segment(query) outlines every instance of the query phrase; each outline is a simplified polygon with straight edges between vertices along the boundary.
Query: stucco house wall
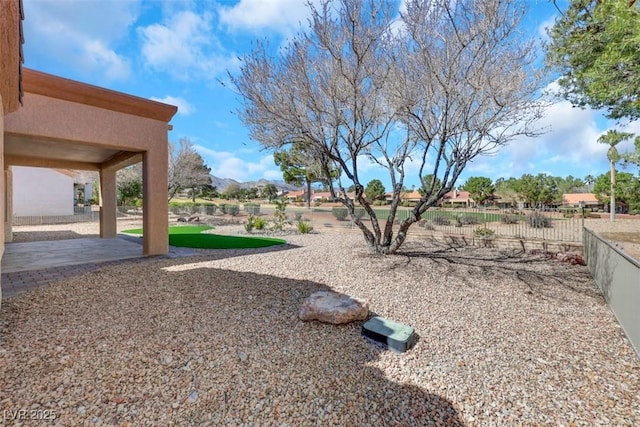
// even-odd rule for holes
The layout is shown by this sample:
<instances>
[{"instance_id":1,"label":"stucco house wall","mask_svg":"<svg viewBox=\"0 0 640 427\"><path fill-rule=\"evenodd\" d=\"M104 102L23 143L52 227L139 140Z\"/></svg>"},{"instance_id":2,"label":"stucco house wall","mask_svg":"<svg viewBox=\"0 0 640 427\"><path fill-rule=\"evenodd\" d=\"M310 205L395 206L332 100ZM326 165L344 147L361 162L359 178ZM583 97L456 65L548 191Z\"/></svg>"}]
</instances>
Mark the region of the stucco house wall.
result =
<instances>
[{"instance_id":1,"label":"stucco house wall","mask_svg":"<svg viewBox=\"0 0 640 427\"><path fill-rule=\"evenodd\" d=\"M5 176L10 182L10 172L5 170L4 159L4 116L18 109L21 97L20 81L22 58L21 44L23 35L21 26L22 14L21 4L19 0L3 1L0 10L0 27L2 31L2 37L0 37L0 74L2 78L0 82L0 220L4 225L5 231L8 226L5 220ZM0 258L4 252L4 237L0 242ZM2 292L0 286L0 307L2 300Z\"/></svg>"},{"instance_id":2,"label":"stucco house wall","mask_svg":"<svg viewBox=\"0 0 640 427\"><path fill-rule=\"evenodd\" d=\"M74 215L74 183L72 177L54 169L30 167L12 166L13 176L13 216L57 216Z\"/></svg>"}]
</instances>

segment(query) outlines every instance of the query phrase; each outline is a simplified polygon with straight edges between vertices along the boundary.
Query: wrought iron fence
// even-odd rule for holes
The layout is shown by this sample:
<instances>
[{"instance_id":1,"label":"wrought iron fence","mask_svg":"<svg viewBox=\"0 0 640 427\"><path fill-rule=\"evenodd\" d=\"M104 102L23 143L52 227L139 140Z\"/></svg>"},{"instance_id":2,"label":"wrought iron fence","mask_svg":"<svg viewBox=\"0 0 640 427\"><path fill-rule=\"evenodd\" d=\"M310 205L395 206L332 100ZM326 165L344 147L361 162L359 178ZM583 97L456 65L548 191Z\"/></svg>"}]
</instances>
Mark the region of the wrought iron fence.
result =
<instances>
[{"instance_id":1,"label":"wrought iron fence","mask_svg":"<svg viewBox=\"0 0 640 427\"><path fill-rule=\"evenodd\" d=\"M418 224L412 226L410 232L426 234L436 232L453 235L476 236L490 236L568 242L581 242L584 220L581 214L530 210L507 210L471 208L432 208L425 212ZM169 204L168 214L171 220L196 218L202 222L228 219L235 223L245 221L249 215L261 216L267 219L273 218L276 209L274 204L236 203L198 205L192 204ZM293 224L299 220L309 221L315 229L358 230L357 226L346 212L346 208L340 206L322 205L309 208L300 204L288 204L285 211L289 221ZM60 216L40 216L22 217L14 216L13 225L33 225L93 221L99 221L99 213L97 206L90 209L80 208L74 215ZM142 208L119 206L117 212L118 218L142 218ZM396 224L405 219L412 213L409 207L398 207L395 219ZM377 206L374 210L379 221L386 221L390 213L389 207ZM371 219L360 207L357 212L365 223L370 223Z\"/></svg>"},{"instance_id":2,"label":"wrought iron fence","mask_svg":"<svg viewBox=\"0 0 640 427\"><path fill-rule=\"evenodd\" d=\"M483 237L489 236L567 242L581 242L584 219L581 214L533 210L508 210L469 208L432 208L425 212L419 222L411 227L410 232L424 234L435 232L444 234ZM317 229L332 229L355 230L359 229L343 207L321 206L307 208L303 206L290 205L285 209L289 220L307 219ZM394 222L398 224L411 214L411 209L406 207L398 207ZM374 208L378 221L386 221L390 213L389 208L381 206ZM261 205L259 214L267 217L273 215L275 208L271 205ZM356 210L365 224L370 224L370 217L361 208Z\"/></svg>"},{"instance_id":3,"label":"wrought iron fence","mask_svg":"<svg viewBox=\"0 0 640 427\"><path fill-rule=\"evenodd\" d=\"M83 222L90 222L99 221L100 217L99 206L76 207L72 215L40 215L24 216L14 215L12 219L12 224L16 226L38 225L59 224ZM116 213L118 218L142 218L142 208L127 206L118 206Z\"/></svg>"}]
</instances>

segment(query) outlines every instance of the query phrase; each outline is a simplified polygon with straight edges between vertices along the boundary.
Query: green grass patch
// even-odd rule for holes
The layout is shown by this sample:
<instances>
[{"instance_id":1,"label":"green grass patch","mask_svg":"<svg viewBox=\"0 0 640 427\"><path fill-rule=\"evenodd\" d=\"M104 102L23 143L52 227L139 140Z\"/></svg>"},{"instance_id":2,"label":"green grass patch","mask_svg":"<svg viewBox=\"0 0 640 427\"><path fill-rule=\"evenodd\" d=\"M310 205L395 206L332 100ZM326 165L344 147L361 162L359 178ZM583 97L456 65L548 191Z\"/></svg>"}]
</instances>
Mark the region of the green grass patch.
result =
<instances>
[{"instance_id":1,"label":"green grass patch","mask_svg":"<svg viewBox=\"0 0 640 427\"><path fill-rule=\"evenodd\" d=\"M287 243L283 239L260 237L252 237L236 236L220 235L205 233L207 234L176 234L168 236L170 245L178 247L183 247L209 249L243 249L267 247Z\"/></svg>"},{"instance_id":2,"label":"green grass patch","mask_svg":"<svg viewBox=\"0 0 640 427\"><path fill-rule=\"evenodd\" d=\"M182 247L208 249L243 249L267 247L286 243L284 239L261 237L230 236L207 233L202 233L202 231L213 229L209 226L171 226L169 229L169 245L177 247ZM132 229L128 230L124 230L123 233L131 234L142 235L142 229Z\"/></svg>"}]
</instances>

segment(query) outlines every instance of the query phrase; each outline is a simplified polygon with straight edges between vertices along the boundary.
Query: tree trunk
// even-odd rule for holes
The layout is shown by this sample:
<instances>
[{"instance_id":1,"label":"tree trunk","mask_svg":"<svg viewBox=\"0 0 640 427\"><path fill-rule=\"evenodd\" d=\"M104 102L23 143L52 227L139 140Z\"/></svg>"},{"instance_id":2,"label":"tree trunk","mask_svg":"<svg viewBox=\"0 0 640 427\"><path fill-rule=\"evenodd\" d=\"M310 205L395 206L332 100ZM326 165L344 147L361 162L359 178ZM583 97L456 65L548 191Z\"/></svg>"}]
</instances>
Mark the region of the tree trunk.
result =
<instances>
[{"instance_id":1,"label":"tree trunk","mask_svg":"<svg viewBox=\"0 0 640 427\"><path fill-rule=\"evenodd\" d=\"M311 182L308 178L306 181L307 190L307 208L310 209L311 205Z\"/></svg>"},{"instance_id":2,"label":"tree trunk","mask_svg":"<svg viewBox=\"0 0 640 427\"><path fill-rule=\"evenodd\" d=\"M615 198L616 176L615 163L611 161L610 164L610 179L611 183L610 190L610 221L615 221L615 211L616 205Z\"/></svg>"}]
</instances>

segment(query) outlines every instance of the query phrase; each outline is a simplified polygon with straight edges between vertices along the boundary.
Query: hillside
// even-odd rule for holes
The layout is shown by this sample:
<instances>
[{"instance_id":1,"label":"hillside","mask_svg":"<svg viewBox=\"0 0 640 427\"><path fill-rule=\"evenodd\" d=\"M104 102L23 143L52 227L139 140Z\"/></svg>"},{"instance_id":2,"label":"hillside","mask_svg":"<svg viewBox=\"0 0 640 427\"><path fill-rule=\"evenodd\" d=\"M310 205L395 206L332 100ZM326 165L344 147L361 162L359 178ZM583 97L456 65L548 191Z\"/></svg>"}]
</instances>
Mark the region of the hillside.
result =
<instances>
[{"instance_id":1,"label":"hillside","mask_svg":"<svg viewBox=\"0 0 640 427\"><path fill-rule=\"evenodd\" d=\"M215 186L218 192L221 192L227 189L232 184L238 185L242 188L246 188L259 187L263 186L267 184L274 184L279 190L292 191L301 189L292 185L287 184L283 181L275 181L263 179L256 181L240 182L230 178L221 178L211 175L212 181L212 185Z\"/></svg>"}]
</instances>

